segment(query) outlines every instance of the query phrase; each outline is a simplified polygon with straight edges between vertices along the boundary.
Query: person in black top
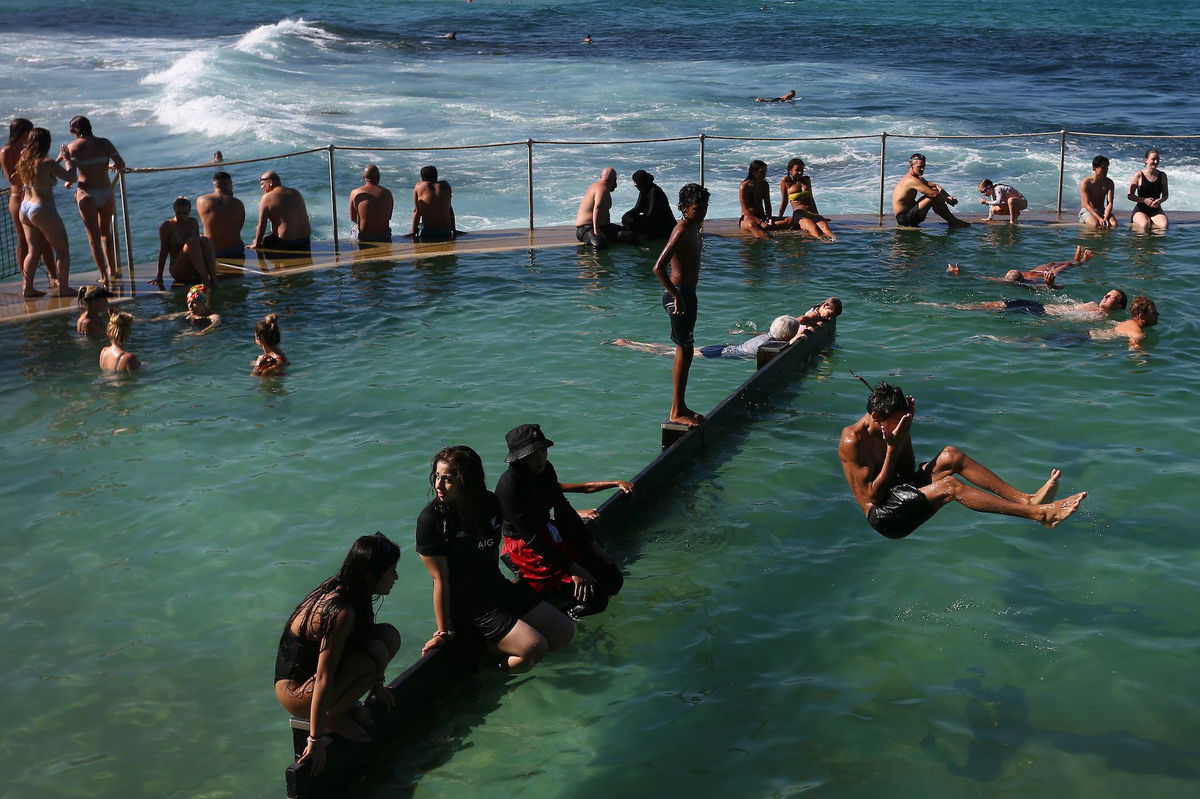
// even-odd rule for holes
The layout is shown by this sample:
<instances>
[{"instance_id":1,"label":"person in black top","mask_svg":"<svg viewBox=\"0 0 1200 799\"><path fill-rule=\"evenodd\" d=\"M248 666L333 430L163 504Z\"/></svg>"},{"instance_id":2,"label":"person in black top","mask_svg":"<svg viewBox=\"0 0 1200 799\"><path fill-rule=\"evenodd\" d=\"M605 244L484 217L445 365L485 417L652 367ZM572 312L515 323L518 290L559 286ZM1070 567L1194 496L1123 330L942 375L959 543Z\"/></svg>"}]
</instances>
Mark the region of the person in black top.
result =
<instances>
[{"instance_id":1,"label":"person in black top","mask_svg":"<svg viewBox=\"0 0 1200 799\"><path fill-rule=\"evenodd\" d=\"M654 183L654 176L643 170L636 170L631 177L639 192L638 199L634 207L622 216L622 226L632 230L642 238L657 239L668 238L676 223L669 200L663 190Z\"/></svg>"},{"instance_id":2,"label":"person in black top","mask_svg":"<svg viewBox=\"0 0 1200 799\"><path fill-rule=\"evenodd\" d=\"M430 479L435 496L418 517L416 536L417 550L433 581L433 604L437 630L423 648L422 654L454 638L459 632L480 636L501 657L500 668L513 673L527 671L539 662L546 652L568 646L575 630L571 620L527 588L504 578L498 566L500 540L502 536L501 511L495 495L487 491L482 461L472 448L454 445L439 451L432 461Z\"/></svg>"},{"instance_id":3,"label":"person in black top","mask_svg":"<svg viewBox=\"0 0 1200 799\"><path fill-rule=\"evenodd\" d=\"M312 759L314 774L324 766L326 734L331 732L352 740L370 740L361 724L370 722L357 701L368 689L389 708L395 701L383 682L386 666L401 647L401 637L393 625L376 622L371 598L388 594L397 578L396 566L400 555L400 548L381 533L357 538L338 572L311 592L293 611L280 638L275 670L275 694L282 706L294 716L309 718L309 735L300 762Z\"/></svg>"},{"instance_id":4,"label":"person in black top","mask_svg":"<svg viewBox=\"0 0 1200 799\"><path fill-rule=\"evenodd\" d=\"M617 595L623 584L623 577L614 562L588 531L579 514L566 499L554 467L548 461L547 448L553 445L536 424L523 424L506 434L509 453L505 460L511 465L497 482L496 494L504 515L504 560L525 584L566 609L567 615L574 619L601 612L607 607L610 596ZM615 486L622 481L609 481Z\"/></svg>"}]
</instances>

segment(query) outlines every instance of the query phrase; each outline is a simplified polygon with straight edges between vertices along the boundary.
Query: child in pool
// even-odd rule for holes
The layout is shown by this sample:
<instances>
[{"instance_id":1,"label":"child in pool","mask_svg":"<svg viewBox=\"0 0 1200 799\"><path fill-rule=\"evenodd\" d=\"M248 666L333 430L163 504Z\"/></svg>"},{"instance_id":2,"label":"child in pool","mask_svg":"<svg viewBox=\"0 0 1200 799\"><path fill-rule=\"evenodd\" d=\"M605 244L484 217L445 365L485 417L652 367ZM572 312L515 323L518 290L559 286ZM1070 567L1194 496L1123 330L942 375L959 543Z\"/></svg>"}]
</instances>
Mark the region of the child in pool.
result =
<instances>
[{"instance_id":1,"label":"child in pool","mask_svg":"<svg viewBox=\"0 0 1200 799\"><path fill-rule=\"evenodd\" d=\"M139 369L141 365L136 356L124 349L130 337L133 316L127 312L118 312L110 315L106 332L110 344L101 350L99 357L99 366L106 371L126 371L131 372Z\"/></svg>"},{"instance_id":2,"label":"child in pool","mask_svg":"<svg viewBox=\"0 0 1200 799\"><path fill-rule=\"evenodd\" d=\"M208 304L209 300L209 291L203 284L196 284L189 289L186 296L187 312L185 318L188 324L201 334L210 332L221 322L221 317L212 311Z\"/></svg>"},{"instance_id":3,"label":"child in pool","mask_svg":"<svg viewBox=\"0 0 1200 799\"><path fill-rule=\"evenodd\" d=\"M255 331L255 341L264 352L254 362L251 374L255 376L270 376L282 374L288 361L287 357L278 347L281 337L276 314L272 313L256 324Z\"/></svg>"},{"instance_id":4,"label":"child in pool","mask_svg":"<svg viewBox=\"0 0 1200 799\"><path fill-rule=\"evenodd\" d=\"M78 292L78 302L81 312L76 322L76 332L97 335L105 335L109 319L109 308L108 299L114 296L107 288L96 284L89 284L80 288Z\"/></svg>"}]
</instances>

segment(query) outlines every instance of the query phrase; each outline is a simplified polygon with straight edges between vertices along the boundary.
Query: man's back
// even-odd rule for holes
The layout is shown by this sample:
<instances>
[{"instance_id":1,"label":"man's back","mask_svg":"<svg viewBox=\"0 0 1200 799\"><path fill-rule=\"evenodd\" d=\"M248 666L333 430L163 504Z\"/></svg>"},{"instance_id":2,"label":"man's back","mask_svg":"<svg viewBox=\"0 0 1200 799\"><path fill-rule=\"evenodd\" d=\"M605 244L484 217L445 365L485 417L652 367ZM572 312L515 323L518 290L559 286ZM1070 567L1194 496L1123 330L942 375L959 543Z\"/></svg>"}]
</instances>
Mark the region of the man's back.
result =
<instances>
[{"instance_id":1,"label":"man's back","mask_svg":"<svg viewBox=\"0 0 1200 799\"><path fill-rule=\"evenodd\" d=\"M211 240L215 249L220 250L241 245L241 231L245 221L245 208L242 201L231 195L214 192L197 198L196 208L206 236Z\"/></svg>"},{"instance_id":2,"label":"man's back","mask_svg":"<svg viewBox=\"0 0 1200 799\"><path fill-rule=\"evenodd\" d=\"M609 222L609 210L611 206L611 194L605 181L599 180L590 185L581 201L577 214L575 225L579 226L593 223L593 210L598 216L596 223L602 225Z\"/></svg>"},{"instance_id":3,"label":"man's back","mask_svg":"<svg viewBox=\"0 0 1200 799\"><path fill-rule=\"evenodd\" d=\"M312 233L304 199L298 190L279 186L263 196L262 202L268 218L272 223L275 235L284 240L307 239Z\"/></svg>"},{"instance_id":4,"label":"man's back","mask_svg":"<svg viewBox=\"0 0 1200 799\"><path fill-rule=\"evenodd\" d=\"M452 213L452 191L449 183L443 180L422 180L414 186L414 202L422 224L426 229L441 230L449 230L453 228Z\"/></svg>"},{"instance_id":5,"label":"man's back","mask_svg":"<svg viewBox=\"0 0 1200 799\"><path fill-rule=\"evenodd\" d=\"M392 193L387 189L375 183L367 183L352 192L352 202L355 212L355 220L358 224L360 233L373 234L382 234L390 232L390 225L394 204Z\"/></svg>"}]
</instances>

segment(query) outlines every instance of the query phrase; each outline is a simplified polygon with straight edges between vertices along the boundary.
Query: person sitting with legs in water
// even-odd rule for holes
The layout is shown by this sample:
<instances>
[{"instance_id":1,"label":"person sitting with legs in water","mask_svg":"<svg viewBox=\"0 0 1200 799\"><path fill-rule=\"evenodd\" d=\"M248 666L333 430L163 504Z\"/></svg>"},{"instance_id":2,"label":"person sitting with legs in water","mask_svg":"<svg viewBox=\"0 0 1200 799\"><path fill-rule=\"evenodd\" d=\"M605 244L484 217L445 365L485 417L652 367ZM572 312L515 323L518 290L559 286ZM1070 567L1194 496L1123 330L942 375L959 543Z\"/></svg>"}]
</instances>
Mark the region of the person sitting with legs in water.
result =
<instances>
[{"instance_id":1,"label":"person sitting with legs in water","mask_svg":"<svg viewBox=\"0 0 1200 799\"><path fill-rule=\"evenodd\" d=\"M354 741L370 740L364 725L370 725L369 715L358 701L368 691L387 707L393 707L394 699L384 680L387 666L401 647L401 636L393 625L376 622L373 598L389 595L398 577L396 568L400 555L399 547L379 532L357 538L336 574L317 586L292 612L280 637L275 668L275 694L282 707L294 716L310 720L307 744L298 762L312 761L313 773L319 772L325 762L325 744L330 733Z\"/></svg>"},{"instance_id":2,"label":"person sitting with legs in water","mask_svg":"<svg viewBox=\"0 0 1200 799\"><path fill-rule=\"evenodd\" d=\"M573 619L602 612L623 586L623 576L611 558L594 538L575 509L566 499L554 467L548 460L547 448L553 444L536 424L523 424L506 433L508 467L497 483L495 493L503 513L504 548L502 557L524 584L565 611Z\"/></svg>"},{"instance_id":3,"label":"person sitting with legs in water","mask_svg":"<svg viewBox=\"0 0 1200 799\"><path fill-rule=\"evenodd\" d=\"M792 211L792 228L801 230L813 237L834 240L835 236L829 226L829 220L818 213L812 190L811 180L805 173L805 162L799 158L793 158L788 163L787 172L779 184L781 197L779 216L783 217L790 203Z\"/></svg>"},{"instance_id":4,"label":"person sitting with legs in water","mask_svg":"<svg viewBox=\"0 0 1200 799\"><path fill-rule=\"evenodd\" d=\"M413 195L414 207L411 220L410 232L404 236L419 242L447 241L465 233L457 229L455 213L452 202L452 186L445 180L440 180L436 166L428 165L420 169L420 180L414 187Z\"/></svg>"},{"instance_id":5,"label":"person sitting with legs in water","mask_svg":"<svg viewBox=\"0 0 1200 799\"><path fill-rule=\"evenodd\" d=\"M50 274L50 290L58 296L69 296L70 251L66 229L55 203L53 190L59 179L70 185L76 178L76 169L67 146L61 147L57 160L47 158L52 137L47 129L35 128L30 132L28 141L16 164L16 172L24 189L24 193L19 212L29 250L22 265L23 297L32 299L46 295L33 287L38 261L53 261L54 267Z\"/></svg>"},{"instance_id":6,"label":"person sitting with legs in water","mask_svg":"<svg viewBox=\"0 0 1200 799\"><path fill-rule=\"evenodd\" d=\"M958 200L937 184L931 183L924 178L926 163L925 155L914 153L909 160L909 169L894 188L892 199L892 208L898 226L919 226L925 219L931 210L946 220L951 227L965 227L971 224L954 216L949 207L956 205Z\"/></svg>"},{"instance_id":7,"label":"person sitting with legs in water","mask_svg":"<svg viewBox=\"0 0 1200 799\"><path fill-rule=\"evenodd\" d=\"M793 220L789 217L773 217L770 213L770 189L766 177L768 166L764 161L756 159L749 164L747 175L739 185L739 201L740 207L739 226L741 230L751 233L755 238L766 239L771 238L768 231L781 226L785 229L793 229Z\"/></svg>"},{"instance_id":8,"label":"person sitting with legs in water","mask_svg":"<svg viewBox=\"0 0 1200 799\"><path fill-rule=\"evenodd\" d=\"M613 167L605 167L596 181L587 188L578 208L575 223L577 241L591 245L596 250L607 248L609 243L615 241L637 245L639 242L638 236L632 231L610 222L610 214L612 203L612 192L617 185L617 173Z\"/></svg>"},{"instance_id":9,"label":"person sitting with legs in water","mask_svg":"<svg viewBox=\"0 0 1200 799\"><path fill-rule=\"evenodd\" d=\"M1114 212L1115 183L1108 177L1109 159L1097 154L1092 161L1092 174L1082 180L1079 185L1081 204L1081 209L1078 216L1080 223L1094 228L1107 229L1115 229L1118 225Z\"/></svg>"},{"instance_id":10,"label":"person sitting with legs in water","mask_svg":"<svg viewBox=\"0 0 1200 799\"><path fill-rule=\"evenodd\" d=\"M69 131L77 137L68 145L68 150L79 171L76 196L79 213L85 225L92 255L100 274L100 283L112 287L108 281L119 273L119 264L116 251L116 239L111 228L115 211L115 196L113 184L109 177L110 170L122 173L126 164L109 139L94 136L91 122L85 116L76 116L69 122Z\"/></svg>"},{"instance_id":11,"label":"person sitting with legs in water","mask_svg":"<svg viewBox=\"0 0 1200 799\"><path fill-rule=\"evenodd\" d=\"M498 659L499 669L513 673L529 672L548 652L566 648L574 634L574 624L564 613L543 600L542 596L504 577L499 568L499 551L503 539L502 510L496 495L487 490L482 462L477 453L467 446L451 446L438 451L431 464L430 483L435 496L417 518L416 547L433 582L433 609L437 630L423 648L423 654L460 636L483 640Z\"/></svg>"},{"instance_id":12,"label":"person sitting with legs in water","mask_svg":"<svg viewBox=\"0 0 1200 799\"><path fill-rule=\"evenodd\" d=\"M349 200L349 213L352 224L356 226L355 239L361 243L392 243L392 234L390 223L394 206L392 192L380 184L380 173L377 165L371 164L364 168L362 175L364 184L351 192Z\"/></svg>"},{"instance_id":13,"label":"person sitting with legs in water","mask_svg":"<svg viewBox=\"0 0 1200 799\"><path fill-rule=\"evenodd\" d=\"M622 227L632 231L642 239L663 239L668 237L676 224L676 220L665 192L654 181L654 176L644 170L637 170L632 175L632 181L637 188L639 193L635 206L622 216Z\"/></svg>"},{"instance_id":14,"label":"person sitting with legs in water","mask_svg":"<svg viewBox=\"0 0 1200 799\"><path fill-rule=\"evenodd\" d=\"M173 216L162 223L159 230L160 246L158 257L156 277L150 280L149 284L162 288L164 269L169 257L170 261L169 270L173 280L182 283L203 283L210 292L216 287L217 277L215 254L213 243L205 236L201 235L199 222L191 215L191 201L181 195L173 202Z\"/></svg>"},{"instance_id":15,"label":"person sitting with legs in water","mask_svg":"<svg viewBox=\"0 0 1200 799\"><path fill-rule=\"evenodd\" d=\"M227 172L219 171L212 176L213 192L197 198L196 209L203 227L204 236L211 240L215 258L243 258L245 254L245 245L240 236L246 217L245 207L241 200L234 196L232 178Z\"/></svg>"},{"instance_id":16,"label":"person sitting with legs in water","mask_svg":"<svg viewBox=\"0 0 1200 799\"><path fill-rule=\"evenodd\" d=\"M269 170L260 176L260 186L263 193L259 203L259 212L254 239L249 248L283 251L290 254L286 257L298 257L311 253L311 225L303 196L298 190L284 186L275 170ZM272 227L271 233L266 234L268 221Z\"/></svg>"},{"instance_id":17,"label":"person sitting with legs in water","mask_svg":"<svg viewBox=\"0 0 1200 799\"><path fill-rule=\"evenodd\" d=\"M256 344L262 349L262 354L253 362L251 376L275 376L283 374L285 368L289 360L279 347L281 335L276 314L271 313L257 323L254 332Z\"/></svg>"},{"instance_id":18,"label":"person sitting with legs in water","mask_svg":"<svg viewBox=\"0 0 1200 799\"><path fill-rule=\"evenodd\" d=\"M134 317L129 312L117 312L110 315L106 330L109 345L102 349L99 356L99 365L102 370L119 372L120 371L130 372L138 370L141 365L136 356L124 349L131 335L131 328Z\"/></svg>"},{"instance_id":19,"label":"person sitting with legs in water","mask_svg":"<svg viewBox=\"0 0 1200 799\"><path fill-rule=\"evenodd\" d=\"M917 467L910 432L915 413L915 398L904 395L900 388L883 382L871 389L864 417L841 430L839 456L846 480L872 528L887 538L898 539L909 535L949 502L957 502L974 511L1010 515L1037 521L1047 527L1055 527L1076 511L1087 495L1085 491L1063 500L1054 501L1061 471L1053 469L1047 482L1033 494L1021 492L953 446L944 447L934 459Z\"/></svg>"},{"instance_id":20,"label":"person sitting with legs in water","mask_svg":"<svg viewBox=\"0 0 1200 799\"><path fill-rule=\"evenodd\" d=\"M988 206L988 215L985 221L991 222L995 215L1008 216L1011 224L1017 224L1020 212L1028 208L1028 203L1025 197L1011 185L1003 183L994 183L989 179L983 179L978 186L979 192L985 196L980 199L980 203Z\"/></svg>"}]
</instances>

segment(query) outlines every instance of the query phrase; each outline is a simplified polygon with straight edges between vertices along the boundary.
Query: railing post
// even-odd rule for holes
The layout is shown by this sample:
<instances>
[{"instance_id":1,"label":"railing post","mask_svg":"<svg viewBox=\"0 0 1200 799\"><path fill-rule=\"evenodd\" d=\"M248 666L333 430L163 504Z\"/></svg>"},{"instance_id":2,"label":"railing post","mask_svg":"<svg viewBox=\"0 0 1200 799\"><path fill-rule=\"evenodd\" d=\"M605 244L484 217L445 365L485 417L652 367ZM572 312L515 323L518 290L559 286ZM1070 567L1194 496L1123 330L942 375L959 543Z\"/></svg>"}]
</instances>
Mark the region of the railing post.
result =
<instances>
[{"instance_id":1,"label":"railing post","mask_svg":"<svg viewBox=\"0 0 1200 799\"><path fill-rule=\"evenodd\" d=\"M1063 197L1063 188L1065 176L1065 155L1067 130L1060 130L1060 157L1057 206L1057 213L1060 217L1062 213Z\"/></svg>"},{"instance_id":2,"label":"railing post","mask_svg":"<svg viewBox=\"0 0 1200 799\"><path fill-rule=\"evenodd\" d=\"M327 146L328 157L329 179L329 191L331 203L331 208L334 254L336 255L340 254L339 237L338 210L335 177L335 156L334 158L335 147L332 143Z\"/></svg>"},{"instance_id":3,"label":"railing post","mask_svg":"<svg viewBox=\"0 0 1200 799\"><path fill-rule=\"evenodd\" d=\"M534 193L533 170L533 144L534 142L531 138L526 141L527 151L527 180L528 210L529 230L532 232L535 226L534 217Z\"/></svg>"},{"instance_id":4,"label":"railing post","mask_svg":"<svg viewBox=\"0 0 1200 799\"><path fill-rule=\"evenodd\" d=\"M702 187L705 185L705 147L706 135L702 132L699 136L699 182Z\"/></svg>"},{"instance_id":5,"label":"railing post","mask_svg":"<svg viewBox=\"0 0 1200 799\"><path fill-rule=\"evenodd\" d=\"M131 234L131 228L128 207L128 200L126 186L126 172L121 172L118 176L118 180L121 200L122 218L123 227L125 238L126 261L132 278L134 261Z\"/></svg>"},{"instance_id":6,"label":"railing post","mask_svg":"<svg viewBox=\"0 0 1200 799\"><path fill-rule=\"evenodd\" d=\"M886 158L886 141L888 134L885 132L881 132L880 176L879 181L879 215L882 219L884 212L885 182Z\"/></svg>"}]
</instances>

